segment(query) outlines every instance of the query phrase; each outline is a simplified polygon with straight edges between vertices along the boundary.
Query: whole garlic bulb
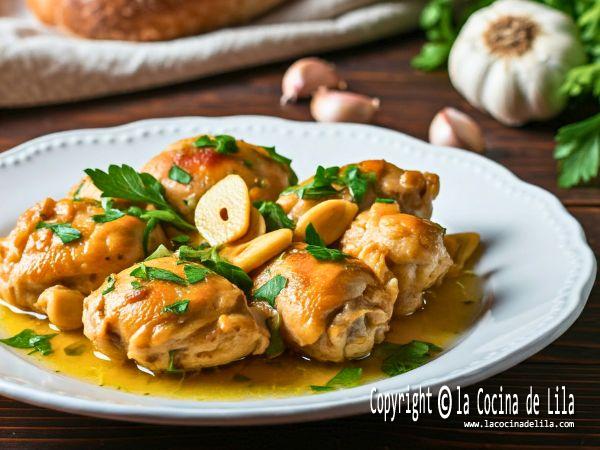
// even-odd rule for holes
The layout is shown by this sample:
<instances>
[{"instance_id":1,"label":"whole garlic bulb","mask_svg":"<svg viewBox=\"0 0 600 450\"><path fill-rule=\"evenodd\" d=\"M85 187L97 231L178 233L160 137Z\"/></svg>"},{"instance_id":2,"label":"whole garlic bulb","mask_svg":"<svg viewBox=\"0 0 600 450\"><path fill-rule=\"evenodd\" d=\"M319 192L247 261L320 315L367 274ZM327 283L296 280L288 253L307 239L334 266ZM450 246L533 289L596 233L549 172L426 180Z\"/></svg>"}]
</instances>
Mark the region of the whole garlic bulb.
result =
<instances>
[{"instance_id":1,"label":"whole garlic bulb","mask_svg":"<svg viewBox=\"0 0 600 450\"><path fill-rule=\"evenodd\" d=\"M487 112L503 124L514 126L519 126L531 120L541 120L553 117L563 109L566 103L566 97L559 89L569 69L585 62L585 53L578 38L576 26L568 16L552 8L526 0L500 0L472 15L462 29L451 51L449 59L449 74L453 85L472 105Z\"/></svg>"}]
</instances>

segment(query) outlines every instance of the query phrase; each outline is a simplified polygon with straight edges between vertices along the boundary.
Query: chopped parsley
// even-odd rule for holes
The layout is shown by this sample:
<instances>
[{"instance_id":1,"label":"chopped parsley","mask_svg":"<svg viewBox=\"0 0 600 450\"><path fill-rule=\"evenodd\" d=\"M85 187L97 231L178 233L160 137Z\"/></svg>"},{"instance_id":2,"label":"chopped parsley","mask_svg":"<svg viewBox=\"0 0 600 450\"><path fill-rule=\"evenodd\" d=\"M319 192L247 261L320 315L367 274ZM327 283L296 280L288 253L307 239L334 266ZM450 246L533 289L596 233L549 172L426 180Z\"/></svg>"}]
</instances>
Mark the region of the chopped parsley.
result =
<instances>
[{"instance_id":1,"label":"chopped parsley","mask_svg":"<svg viewBox=\"0 0 600 450\"><path fill-rule=\"evenodd\" d=\"M280 205L271 201L258 201L254 203L254 205L262 215L265 221L267 231L272 231L284 228L294 229L295 225L294 221L287 217L287 216Z\"/></svg>"},{"instance_id":2,"label":"chopped parsley","mask_svg":"<svg viewBox=\"0 0 600 450\"><path fill-rule=\"evenodd\" d=\"M123 217L126 215L122 210L117 209L111 208L113 209L106 209L104 214L93 215L92 220L97 223L105 223L113 221Z\"/></svg>"},{"instance_id":3,"label":"chopped parsley","mask_svg":"<svg viewBox=\"0 0 600 450\"><path fill-rule=\"evenodd\" d=\"M375 201L375 203L378 203L391 204L395 203L395 200L390 198L376 198Z\"/></svg>"},{"instance_id":4,"label":"chopped parsley","mask_svg":"<svg viewBox=\"0 0 600 450\"><path fill-rule=\"evenodd\" d=\"M87 349L88 347L85 343L81 342L74 342L63 349L64 353L69 356L79 356L83 354Z\"/></svg>"},{"instance_id":5,"label":"chopped parsley","mask_svg":"<svg viewBox=\"0 0 600 450\"><path fill-rule=\"evenodd\" d=\"M265 355L269 358L274 358L282 354L285 350L285 345L280 333L280 327L281 319L279 313L275 311L275 315L267 320L267 324L270 332L270 341L269 345L265 351Z\"/></svg>"},{"instance_id":6,"label":"chopped parsley","mask_svg":"<svg viewBox=\"0 0 600 450\"><path fill-rule=\"evenodd\" d=\"M211 271L203 267L198 266L190 264L186 264L184 267L184 271L188 284L194 284L198 283L202 281L209 275Z\"/></svg>"},{"instance_id":7,"label":"chopped parsley","mask_svg":"<svg viewBox=\"0 0 600 450\"><path fill-rule=\"evenodd\" d=\"M135 289L138 290L142 288L142 284L138 281L135 280L131 282L131 286Z\"/></svg>"},{"instance_id":8,"label":"chopped parsley","mask_svg":"<svg viewBox=\"0 0 600 450\"><path fill-rule=\"evenodd\" d=\"M179 166L174 164L171 168L169 172L168 177L172 180L182 184L188 184L192 181L192 177L189 173Z\"/></svg>"},{"instance_id":9,"label":"chopped parsley","mask_svg":"<svg viewBox=\"0 0 600 450\"><path fill-rule=\"evenodd\" d=\"M330 391L341 388L347 388L357 386L360 382L362 374L362 368L356 368L353 367L349 368L343 368L331 379L324 385L312 385L310 386L313 391L320 392Z\"/></svg>"},{"instance_id":10,"label":"chopped parsley","mask_svg":"<svg viewBox=\"0 0 600 450\"><path fill-rule=\"evenodd\" d=\"M308 245L306 247L307 252L311 254L315 259L322 261L340 261L350 256L337 249L333 249L326 247L322 239L312 224L313 223L309 223L306 228L305 233L305 240Z\"/></svg>"},{"instance_id":11,"label":"chopped parsley","mask_svg":"<svg viewBox=\"0 0 600 450\"><path fill-rule=\"evenodd\" d=\"M172 256L172 252L166 248L163 244L162 244L157 247L155 251L146 258L145 261L149 261L155 259Z\"/></svg>"},{"instance_id":12,"label":"chopped parsley","mask_svg":"<svg viewBox=\"0 0 600 450\"><path fill-rule=\"evenodd\" d=\"M115 285L116 280L114 275L112 274L107 277L106 282L106 288L100 294L105 295L113 291L114 291Z\"/></svg>"},{"instance_id":13,"label":"chopped parsley","mask_svg":"<svg viewBox=\"0 0 600 450\"><path fill-rule=\"evenodd\" d=\"M169 363L168 367L166 371L169 373L180 373L184 371L175 367L175 354L177 350L172 350L170 351L169 352Z\"/></svg>"},{"instance_id":14,"label":"chopped parsley","mask_svg":"<svg viewBox=\"0 0 600 450\"><path fill-rule=\"evenodd\" d=\"M143 232L142 241L143 248L144 254L148 255L149 251L149 242L151 234L158 224L158 219L154 218L150 218L147 222Z\"/></svg>"},{"instance_id":15,"label":"chopped parsley","mask_svg":"<svg viewBox=\"0 0 600 450\"><path fill-rule=\"evenodd\" d=\"M375 182L376 178L374 172L362 172L357 165L353 164L348 166L344 169L340 179L341 179L343 185L347 186L353 199L357 203L361 203L369 187L369 185Z\"/></svg>"},{"instance_id":16,"label":"chopped parsley","mask_svg":"<svg viewBox=\"0 0 600 450\"><path fill-rule=\"evenodd\" d=\"M207 147L213 148L217 153L224 154L231 154L239 152L235 138L229 135L217 135L213 138L207 135L204 135L197 138L193 145L198 148Z\"/></svg>"},{"instance_id":17,"label":"chopped parsley","mask_svg":"<svg viewBox=\"0 0 600 450\"><path fill-rule=\"evenodd\" d=\"M280 293L287 285L288 281L286 278L281 275L276 275L256 290L253 295L254 299L259 300L266 301L271 307L275 308L275 302L276 298Z\"/></svg>"},{"instance_id":18,"label":"chopped parsley","mask_svg":"<svg viewBox=\"0 0 600 450\"><path fill-rule=\"evenodd\" d=\"M270 147L265 146L261 147L267 152L269 157L273 160L288 167L290 172L289 176L288 181L290 185L296 185L298 182L298 178L291 166L292 160L276 152L276 148L274 146Z\"/></svg>"},{"instance_id":19,"label":"chopped parsley","mask_svg":"<svg viewBox=\"0 0 600 450\"><path fill-rule=\"evenodd\" d=\"M80 231L74 228L68 223L55 223L53 224L41 221L36 225L36 229L49 229L65 244L81 239L82 236Z\"/></svg>"},{"instance_id":20,"label":"chopped parsley","mask_svg":"<svg viewBox=\"0 0 600 450\"><path fill-rule=\"evenodd\" d=\"M414 340L412 342L402 345L387 343L383 344L380 348L386 356L380 369L389 376L394 376L402 374L421 366L429 361L434 354L443 351L440 347L430 343Z\"/></svg>"},{"instance_id":21,"label":"chopped parsley","mask_svg":"<svg viewBox=\"0 0 600 450\"><path fill-rule=\"evenodd\" d=\"M33 349L32 353L39 352L45 356L52 353L52 347L50 341L56 334L39 335L30 329L25 329L18 334L12 337L4 339L0 339L0 342L12 347L22 349Z\"/></svg>"},{"instance_id":22,"label":"chopped parsley","mask_svg":"<svg viewBox=\"0 0 600 450\"><path fill-rule=\"evenodd\" d=\"M181 315L185 314L188 310L189 308L190 300L181 300L169 305L165 306L162 311L164 313L172 313L176 315Z\"/></svg>"},{"instance_id":23,"label":"chopped parsley","mask_svg":"<svg viewBox=\"0 0 600 450\"><path fill-rule=\"evenodd\" d=\"M174 273L165 269L155 267L147 266L142 263L129 274L136 278L148 281L150 280L154 280L170 282L181 285L187 285L187 281Z\"/></svg>"},{"instance_id":24,"label":"chopped parsley","mask_svg":"<svg viewBox=\"0 0 600 450\"><path fill-rule=\"evenodd\" d=\"M189 243L191 239L188 235L182 234L171 238L171 241L176 244L181 245Z\"/></svg>"}]
</instances>

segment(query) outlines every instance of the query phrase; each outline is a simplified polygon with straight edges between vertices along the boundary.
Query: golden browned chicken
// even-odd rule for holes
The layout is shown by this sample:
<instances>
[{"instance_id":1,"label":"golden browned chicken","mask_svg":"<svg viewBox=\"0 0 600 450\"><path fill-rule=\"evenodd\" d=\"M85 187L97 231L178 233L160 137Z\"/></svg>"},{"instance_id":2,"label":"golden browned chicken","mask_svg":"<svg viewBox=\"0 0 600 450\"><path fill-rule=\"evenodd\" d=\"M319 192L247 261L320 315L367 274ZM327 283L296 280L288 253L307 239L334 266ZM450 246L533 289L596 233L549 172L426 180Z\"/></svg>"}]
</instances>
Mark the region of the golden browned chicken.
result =
<instances>
[{"instance_id":1,"label":"golden browned chicken","mask_svg":"<svg viewBox=\"0 0 600 450\"><path fill-rule=\"evenodd\" d=\"M286 286L275 299L277 310L281 318L281 334L288 345L318 360L339 362L347 359L360 358L368 355L375 344L382 341L388 329L397 292L397 281L391 278L384 286L365 264L354 258L349 257L339 261L319 261L306 250L306 244L297 243L265 267L255 278L254 284L257 289L276 276L281 274L287 281Z\"/></svg>"},{"instance_id":2,"label":"golden browned chicken","mask_svg":"<svg viewBox=\"0 0 600 450\"><path fill-rule=\"evenodd\" d=\"M116 220L104 223L96 223L92 217L96 215L102 215L105 211L96 201L90 200L75 201L68 199L57 201L48 198L29 209L20 216L14 229L8 236L0 241L0 298L22 309L48 313L51 321L64 328L74 328L76 324L68 326L64 314L69 314L70 305L76 305L79 297L79 311L83 297L101 285L109 274L123 269L144 258L143 239L145 223L138 218L126 215ZM161 227L156 227L149 237L148 246L151 251L165 241ZM79 327L82 319L79 313Z\"/></svg>"},{"instance_id":3,"label":"golden browned chicken","mask_svg":"<svg viewBox=\"0 0 600 450\"><path fill-rule=\"evenodd\" d=\"M296 220L316 204L329 199L340 198L353 201L358 204L361 211L369 208L376 198L387 198L395 200L400 206L402 212L430 219L432 211L432 202L437 196L439 192L439 177L435 174L403 170L392 164L383 160L368 160L355 164L347 165L337 170L337 168L319 169L316 175L283 193L277 201L291 219Z\"/></svg>"},{"instance_id":4,"label":"golden browned chicken","mask_svg":"<svg viewBox=\"0 0 600 450\"><path fill-rule=\"evenodd\" d=\"M444 229L435 223L407 214L402 214L397 204L375 203L369 210L359 214L341 240L342 251L362 260L371 268L383 283L396 277L398 281L398 298L395 305L395 314L404 315L412 313L421 307L423 303L422 292L431 287L443 277L452 265L452 260L444 245Z\"/></svg>"},{"instance_id":5,"label":"golden browned chicken","mask_svg":"<svg viewBox=\"0 0 600 450\"><path fill-rule=\"evenodd\" d=\"M262 354L269 345L269 333L261 320L257 320L248 307L244 293L237 287L221 276L209 271L199 264L188 262L182 264L174 257L164 257L144 262L115 275L112 290L107 282L85 299L83 317L85 334L99 351L116 360L133 359L139 364L152 370L163 371L192 370L225 364L252 354Z\"/></svg>"},{"instance_id":6,"label":"golden browned chicken","mask_svg":"<svg viewBox=\"0 0 600 450\"><path fill-rule=\"evenodd\" d=\"M187 219L192 222L196 205L203 194L216 183L230 174L236 174L242 177L248 186L251 200L275 200L281 191L288 187L290 180L295 183L295 176L289 166L280 155L275 154L273 150L254 145L225 136L208 137L201 136L182 140L173 144L165 151L153 158L143 167L142 172L150 173L164 185L167 200Z\"/></svg>"}]
</instances>

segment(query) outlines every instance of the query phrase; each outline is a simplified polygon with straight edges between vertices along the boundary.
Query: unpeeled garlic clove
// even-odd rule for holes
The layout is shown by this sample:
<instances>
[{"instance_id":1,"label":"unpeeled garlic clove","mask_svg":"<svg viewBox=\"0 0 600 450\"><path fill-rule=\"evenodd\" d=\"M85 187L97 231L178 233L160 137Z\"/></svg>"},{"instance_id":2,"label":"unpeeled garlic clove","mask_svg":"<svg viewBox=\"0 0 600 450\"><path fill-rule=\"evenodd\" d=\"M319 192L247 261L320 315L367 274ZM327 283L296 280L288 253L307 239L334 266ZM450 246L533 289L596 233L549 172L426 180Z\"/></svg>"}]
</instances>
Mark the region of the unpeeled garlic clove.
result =
<instances>
[{"instance_id":1,"label":"unpeeled garlic clove","mask_svg":"<svg viewBox=\"0 0 600 450\"><path fill-rule=\"evenodd\" d=\"M284 75L282 82L282 91L281 104L283 105L289 102L295 102L297 99L310 97L321 86L332 88L345 89L346 84L336 71L335 66L322 59L314 57L307 57L297 61L290 66Z\"/></svg>"},{"instance_id":2,"label":"unpeeled garlic clove","mask_svg":"<svg viewBox=\"0 0 600 450\"><path fill-rule=\"evenodd\" d=\"M330 90L326 88L320 88L313 97L310 107L311 113L314 119L319 122L342 122L369 123L380 106L379 99L370 97L355 93Z\"/></svg>"},{"instance_id":3,"label":"unpeeled garlic clove","mask_svg":"<svg viewBox=\"0 0 600 450\"><path fill-rule=\"evenodd\" d=\"M436 114L430 125L429 132L429 142L436 145L461 148L481 153L485 150L485 142L482 130L475 120L468 115L454 108L446 107Z\"/></svg>"}]
</instances>

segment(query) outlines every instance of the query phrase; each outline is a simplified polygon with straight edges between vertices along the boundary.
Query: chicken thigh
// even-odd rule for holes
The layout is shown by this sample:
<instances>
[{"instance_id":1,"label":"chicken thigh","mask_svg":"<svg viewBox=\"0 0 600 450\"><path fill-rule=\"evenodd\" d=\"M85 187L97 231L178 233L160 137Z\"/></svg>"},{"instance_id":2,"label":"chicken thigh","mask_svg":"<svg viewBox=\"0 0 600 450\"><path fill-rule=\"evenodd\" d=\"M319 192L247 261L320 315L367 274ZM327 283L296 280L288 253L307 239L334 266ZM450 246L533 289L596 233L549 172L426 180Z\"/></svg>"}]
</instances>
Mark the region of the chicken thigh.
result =
<instances>
[{"instance_id":1,"label":"chicken thigh","mask_svg":"<svg viewBox=\"0 0 600 450\"><path fill-rule=\"evenodd\" d=\"M79 293L80 300L102 284L109 274L123 269L144 258L143 239L145 221L128 215L106 223L96 223L92 216L104 214L104 209L94 200L75 201L68 199L57 201L48 198L29 209L20 216L15 227L8 236L0 241L0 298L20 308L44 313L48 312L49 303L54 307L54 303L63 301L72 303ZM156 227L149 236L148 247L150 252L166 240L160 227Z\"/></svg>"},{"instance_id":2,"label":"chicken thigh","mask_svg":"<svg viewBox=\"0 0 600 450\"><path fill-rule=\"evenodd\" d=\"M264 268L255 278L255 287L260 287L279 274L287 280L286 286L276 298L276 307L281 319L281 334L288 345L318 360L339 362L348 359L360 358L368 355L375 344L382 341L388 329L397 292L397 282L393 278L383 285L365 264L355 258L347 258L341 261L319 261L306 250L306 244L297 243Z\"/></svg>"},{"instance_id":3,"label":"chicken thigh","mask_svg":"<svg viewBox=\"0 0 600 450\"><path fill-rule=\"evenodd\" d=\"M341 240L341 250L363 261L370 267L382 282L387 282L396 277L398 281L398 298L395 305L395 314L404 315L411 314L423 305L423 291L431 287L443 277L452 265L452 260L444 244L444 229L435 223L407 214L402 214L397 204L375 203L370 209L359 214Z\"/></svg>"},{"instance_id":4,"label":"chicken thigh","mask_svg":"<svg viewBox=\"0 0 600 450\"><path fill-rule=\"evenodd\" d=\"M300 188L313 185L316 177L312 177L302 182L299 186L282 193L277 202L291 219L296 220L311 208L320 202L334 198L341 198L358 203L361 211L369 208L378 197L393 199L399 204L402 212L425 218L431 217L432 209L432 202L437 196L439 192L439 177L435 174L403 170L392 164L383 160L368 160L358 163L344 166L333 176L329 170L317 180L318 186L304 191ZM366 188L362 194L356 192L362 183ZM338 178L349 180L340 182L334 179ZM355 167L359 171L347 172ZM328 180L334 180L330 185Z\"/></svg>"},{"instance_id":5,"label":"chicken thigh","mask_svg":"<svg viewBox=\"0 0 600 450\"><path fill-rule=\"evenodd\" d=\"M281 191L289 185L289 180L296 182L291 168L283 162L279 155L273 156L273 151L238 140L233 142L231 150L220 152L214 147L198 145L199 138L195 137L181 140L173 144L165 151L153 158L142 168L142 172L150 173L164 185L166 198L185 218L192 222L195 208L201 196L216 183L230 174L236 174L242 177L248 186L251 200L275 200ZM178 176L172 172L174 167L183 170L186 174Z\"/></svg>"},{"instance_id":6,"label":"chicken thigh","mask_svg":"<svg viewBox=\"0 0 600 450\"><path fill-rule=\"evenodd\" d=\"M85 299L83 319L84 333L92 342L96 349L115 360L130 359L147 368L158 371L194 370L226 364L252 354L262 354L269 344L269 333L262 321L254 316L248 307L244 293L229 281L198 264L190 262L183 264L175 257L164 257L144 262L114 275L113 285L105 284Z\"/></svg>"}]
</instances>

